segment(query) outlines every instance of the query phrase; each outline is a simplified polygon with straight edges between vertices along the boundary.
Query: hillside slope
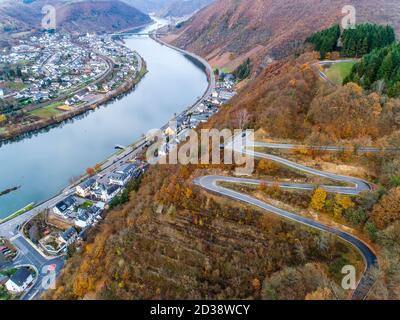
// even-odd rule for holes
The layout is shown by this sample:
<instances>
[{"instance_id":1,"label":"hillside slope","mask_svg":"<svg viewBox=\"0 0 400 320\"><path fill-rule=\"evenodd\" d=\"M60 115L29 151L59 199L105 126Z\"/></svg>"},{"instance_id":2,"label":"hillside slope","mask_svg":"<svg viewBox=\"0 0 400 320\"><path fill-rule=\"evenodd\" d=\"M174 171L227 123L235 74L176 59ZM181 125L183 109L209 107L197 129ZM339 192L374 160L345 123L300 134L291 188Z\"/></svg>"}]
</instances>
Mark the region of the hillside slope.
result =
<instances>
[{"instance_id":1,"label":"hillside slope","mask_svg":"<svg viewBox=\"0 0 400 320\"><path fill-rule=\"evenodd\" d=\"M353 248L345 245L336 238L278 218L273 215L203 191L193 184L194 178L208 174L219 175L233 175L232 165L164 165L150 167L137 191L130 192L128 203L108 212L106 219L97 229L90 232L89 239L67 263L58 282L57 290L47 292L44 298L55 299L299 299L304 299L322 288L331 288L329 299L345 298L337 285L341 280L341 267L346 264L360 265L360 259ZM284 139L290 138L322 145L344 140L366 145L380 138L391 137L399 143L400 123L395 122L392 115L400 113L400 100L387 100L383 105L378 95L365 93L355 84L334 88L321 81L311 67L315 60L313 54L308 53L297 58L272 64L254 80L204 126L208 128L235 128L235 113L245 107L250 115L248 127L263 130L265 138ZM371 210L380 200L380 190L352 200L355 206L344 213L342 219L361 232L372 211L385 228L391 207L383 202L378 209ZM334 155L329 153L323 158L332 162L332 168L339 169L338 162L362 161L357 164L377 173L375 179L389 186L388 179L395 170L400 174L400 165L396 155L386 156L384 163L380 154L358 160L347 154ZM263 197L275 203L293 206L296 213L309 209L311 194L282 192L273 188L269 191L257 190L257 197ZM382 298L389 297L398 298L399 281L390 270L379 279L378 291L374 291L373 297ZM287 169L258 163L255 175L281 180L299 176ZM334 203L337 199L331 197L320 216L333 219ZM400 211L396 208L387 228L392 228L391 222L395 220L400 224ZM393 266L398 266L398 257L385 256ZM382 249L394 252L390 247L383 243ZM363 217L357 217L361 209Z\"/></svg>"},{"instance_id":2,"label":"hillside slope","mask_svg":"<svg viewBox=\"0 0 400 320\"><path fill-rule=\"evenodd\" d=\"M217 66L235 67L248 56L257 57L260 62L267 61L266 55L276 59L283 58L303 44L306 37L317 30L324 28L341 21L343 5L353 4L357 11L357 22L367 21L376 23L393 24L398 32L400 29L400 3L395 0L376 1L372 0L290 0L286 1L276 0L219 0L199 12L187 23L183 29L178 31L169 41L183 48L191 50L205 57Z\"/></svg>"},{"instance_id":3,"label":"hillside slope","mask_svg":"<svg viewBox=\"0 0 400 320\"><path fill-rule=\"evenodd\" d=\"M15 31L28 30L34 28L41 28L41 23L44 16L41 11L43 6L47 4L53 5L57 11L57 28L71 31L88 32L116 31L143 25L151 22L151 18L137 9L126 4L120 1L94 1L90 0L80 1L52 0L36 0L28 2L6 0L0 7L0 21L1 19L0 31Z\"/></svg>"},{"instance_id":4,"label":"hillside slope","mask_svg":"<svg viewBox=\"0 0 400 320\"><path fill-rule=\"evenodd\" d=\"M126 4L120 1L99 1L95 2L85 1L83 2L75 3L62 6L58 12L58 16L60 27L64 29L76 31L88 30L95 31L109 31L122 30L146 24L151 22L151 18L137 9Z\"/></svg>"},{"instance_id":5,"label":"hillside slope","mask_svg":"<svg viewBox=\"0 0 400 320\"><path fill-rule=\"evenodd\" d=\"M124 2L132 6L137 8L142 11L148 13L155 13L160 16L169 17L180 17L190 15L194 12L206 6L215 0L121 0Z\"/></svg>"}]
</instances>

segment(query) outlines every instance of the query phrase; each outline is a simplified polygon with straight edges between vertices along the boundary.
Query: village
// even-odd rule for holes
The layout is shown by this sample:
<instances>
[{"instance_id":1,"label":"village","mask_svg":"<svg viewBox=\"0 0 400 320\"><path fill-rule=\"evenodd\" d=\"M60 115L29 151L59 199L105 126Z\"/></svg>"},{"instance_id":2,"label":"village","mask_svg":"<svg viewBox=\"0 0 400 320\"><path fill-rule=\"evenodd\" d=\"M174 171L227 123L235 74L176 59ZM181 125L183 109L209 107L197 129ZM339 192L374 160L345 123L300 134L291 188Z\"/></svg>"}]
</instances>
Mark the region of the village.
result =
<instances>
[{"instance_id":1,"label":"village","mask_svg":"<svg viewBox=\"0 0 400 320\"><path fill-rule=\"evenodd\" d=\"M75 114L74 112L86 106L94 105L99 101L103 101L109 93L135 78L142 68L142 61L138 54L125 46L119 41L108 35L87 34L79 36L63 34L42 33L24 40L18 40L16 44L10 47L0 48L0 125L5 128L17 125L26 126L31 125L40 120L54 119L58 115L65 113Z\"/></svg>"},{"instance_id":2,"label":"village","mask_svg":"<svg viewBox=\"0 0 400 320\"><path fill-rule=\"evenodd\" d=\"M233 74L220 74L217 80L215 87L210 96L203 100L198 104L172 119L164 130L164 139L159 152L159 156L165 156L172 150L177 147L180 143L185 141L188 137L190 129L195 129L202 123L206 123L212 115L218 112L221 107L236 95L235 87L236 81Z\"/></svg>"},{"instance_id":3,"label":"village","mask_svg":"<svg viewBox=\"0 0 400 320\"><path fill-rule=\"evenodd\" d=\"M21 228L21 235L32 254L45 261L55 261L60 263L73 252L80 249L85 242L89 231L103 221L108 210L115 200L128 190L131 182L140 182L140 179L150 165L142 158L145 150L152 143L146 140L138 147L131 150L127 147L117 146L117 152L108 160L110 164L104 168L98 166L87 171L86 175L77 182L72 188L53 205L26 222ZM172 119L167 125L162 128L164 142L159 151L159 156L163 156L180 143L186 141L188 130L197 128L200 124L205 122L231 99L235 96L235 77L230 74L221 74L218 78L211 94ZM39 266L28 264L18 264L19 251L8 241L4 240L0 246L0 299L20 299L25 297L37 283L38 279L37 270ZM97 42L90 40L91 46L94 50L99 50ZM116 48L108 47L115 54ZM56 269L56 262L50 267ZM86 41L84 36L79 41Z\"/></svg>"}]
</instances>

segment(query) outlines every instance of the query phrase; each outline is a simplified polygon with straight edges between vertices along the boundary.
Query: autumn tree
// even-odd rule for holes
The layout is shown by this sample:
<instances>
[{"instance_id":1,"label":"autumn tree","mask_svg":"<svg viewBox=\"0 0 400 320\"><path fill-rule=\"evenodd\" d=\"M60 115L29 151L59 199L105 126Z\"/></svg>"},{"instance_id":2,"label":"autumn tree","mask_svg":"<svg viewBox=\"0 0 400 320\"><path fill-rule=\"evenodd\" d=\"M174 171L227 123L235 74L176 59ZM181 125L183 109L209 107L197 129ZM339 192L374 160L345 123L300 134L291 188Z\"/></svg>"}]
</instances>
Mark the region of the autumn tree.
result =
<instances>
[{"instance_id":1,"label":"autumn tree","mask_svg":"<svg viewBox=\"0 0 400 320\"><path fill-rule=\"evenodd\" d=\"M315 291L307 294L305 298L305 300L315 300L319 301L326 300L331 300L335 297L334 296L331 289L326 287L324 288L319 288Z\"/></svg>"},{"instance_id":2,"label":"autumn tree","mask_svg":"<svg viewBox=\"0 0 400 320\"><path fill-rule=\"evenodd\" d=\"M91 168L87 168L86 171L86 173L90 176L91 176L95 175L96 171L95 169L90 167Z\"/></svg>"},{"instance_id":3,"label":"autumn tree","mask_svg":"<svg viewBox=\"0 0 400 320\"><path fill-rule=\"evenodd\" d=\"M316 297L318 295L316 294L309 295L310 292L314 292L320 290L319 288L336 287L334 283L330 281L323 268L317 264L309 263L295 268L287 267L273 274L265 279L262 288L262 294L264 299L273 300L302 300L306 298ZM322 292L317 292L320 297Z\"/></svg>"},{"instance_id":4,"label":"autumn tree","mask_svg":"<svg viewBox=\"0 0 400 320\"><path fill-rule=\"evenodd\" d=\"M395 221L400 220L400 187L397 187L390 190L387 195L383 196L381 200L374 207L373 211L371 215L372 220L379 229L384 229Z\"/></svg>"},{"instance_id":5,"label":"autumn tree","mask_svg":"<svg viewBox=\"0 0 400 320\"><path fill-rule=\"evenodd\" d=\"M265 174L274 174L279 167L277 163L273 161L264 159L263 159L258 162L257 167L258 171Z\"/></svg>"},{"instance_id":6,"label":"autumn tree","mask_svg":"<svg viewBox=\"0 0 400 320\"><path fill-rule=\"evenodd\" d=\"M246 127L250 120L250 113L246 110L248 109L243 109L236 111L233 115L233 124L235 125L235 129L239 129L242 130Z\"/></svg>"},{"instance_id":7,"label":"autumn tree","mask_svg":"<svg viewBox=\"0 0 400 320\"><path fill-rule=\"evenodd\" d=\"M336 218L340 218L342 215L343 211L348 209L354 207L355 205L351 198L349 196L345 195L337 194L335 197L334 215L335 215Z\"/></svg>"},{"instance_id":8,"label":"autumn tree","mask_svg":"<svg viewBox=\"0 0 400 320\"><path fill-rule=\"evenodd\" d=\"M310 204L312 208L319 211L323 209L324 208L327 197L327 193L324 189L320 188L317 188L314 192L312 198L311 197L311 202Z\"/></svg>"}]
</instances>

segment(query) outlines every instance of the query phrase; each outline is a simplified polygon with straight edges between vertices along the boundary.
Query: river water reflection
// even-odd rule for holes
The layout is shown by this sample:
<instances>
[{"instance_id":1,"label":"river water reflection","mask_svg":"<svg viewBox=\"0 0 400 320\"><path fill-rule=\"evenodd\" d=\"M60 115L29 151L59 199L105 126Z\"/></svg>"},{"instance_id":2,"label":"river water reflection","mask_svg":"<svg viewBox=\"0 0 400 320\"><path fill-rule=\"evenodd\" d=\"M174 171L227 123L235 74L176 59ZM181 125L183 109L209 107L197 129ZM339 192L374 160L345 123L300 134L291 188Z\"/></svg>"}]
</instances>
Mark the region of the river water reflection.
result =
<instances>
[{"instance_id":1,"label":"river water reflection","mask_svg":"<svg viewBox=\"0 0 400 320\"><path fill-rule=\"evenodd\" d=\"M56 194L68 184L70 178L84 173L85 169L103 160L113 153L115 144L126 145L133 142L150 129L160 127L170 119L175 112L179 113L203 94L207 87L207 78L203 72L181 54L146 37L133 36L125 40L128 47L137 51L146 61L149 72L135 90L119 99L88 113L84 116L24 139L0 146L0 191L17 186L22 186L19 190L0 197L0 219L32 202L40 202Z\"/></svg>"}]
</instances>

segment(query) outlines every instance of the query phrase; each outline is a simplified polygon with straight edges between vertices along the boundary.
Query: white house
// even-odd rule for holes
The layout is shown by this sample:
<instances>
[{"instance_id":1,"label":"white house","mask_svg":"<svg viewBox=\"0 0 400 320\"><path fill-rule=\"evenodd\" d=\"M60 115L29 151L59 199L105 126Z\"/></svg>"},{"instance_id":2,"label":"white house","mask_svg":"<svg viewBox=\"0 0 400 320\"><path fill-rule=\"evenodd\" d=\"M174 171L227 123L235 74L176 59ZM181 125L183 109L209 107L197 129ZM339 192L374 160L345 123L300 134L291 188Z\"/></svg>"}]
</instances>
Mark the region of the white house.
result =
<instances>
[{"instance_id":1,"label":"white house","mask_svg":"<svg viewBox=\"0 0 400 320\"><path fill-rule=\"evenodd\" d=\"M109 177L109 183L121 186L123 186L128 183L129 179L130 179L130 175L125 173L116 172Z\"/></svg>"},{"instance_id":2,"label":"white house","mask_svg":"<svg viewBox=\"0 0 400 320\"><path fill-rule=\"evenodd\" d=\"M8 291L15 293L21 293L27 289L28 287L33 281L34 280L31 271L26 267L22 267L17 270L6 283L6 287Z\"/></svg>"},{"instance_id":3,"label":"white house","mask_svg":"<svg viewBox=\"0 0 400 320\"><path fill-rule=\"evenodd\" d=\"M120 186L114 184L114 185L105 186L102 184L101 183L93 192L94 196L104 202L107 203L119 193L121 189L120 190Z\"/></svg>"},{"instance_id":4,"label":"white house","mask_svg":"<svg viewBox=\"0 0 400 320\"><path fill-rule=\"evenodd\" d=\"M86 180L76 187L76 194L84 198L90 196L91 192L91 190L95 188L97 185L97 181L95 178L91 178Z\"/></svg>"},{"instance_id":5,"label":"white house","mask_svg":"<svg viewBox=\"0 0 400 320\"><path fill-rule=\"evenodd\" d=\"M77 240L78 236L78 234L75 228L72 227L68 229L60 234L59 239L59 240L67 246L71 245L73 243Z\"/></svg>"},{"instance_id":6,"label":"white house","mask_svg":"<svg viewBox=\"0 0 400 320\"><path fill-rule=\"evenodd\" d=\"M4 93L3 89L0 89L0 98L3 98L4 97Z\"/></svg>"},{"instance_id":7,"label":"white house","mask_svg":"<svg viewBox=\"0 0 400 320\"><path fill-rule=\"evenodd\" d=\"M82 212L75 218L74 222L76 226L83 229L91 225L93 222L91 218L86 212Z\"/></svg>"},{"instance_id":8,"label":"white house","mask_svg":"<svg viewBox=\"0 0 400 320\"><path fill-rule=\"evenodd\" d=\"M65 216L68 212L73 210L76 203L76 199L72 196L70 196L58 203L56 205L53 209L53 212L56 214L63 216Z\"/></svg>"}]
</instances>

